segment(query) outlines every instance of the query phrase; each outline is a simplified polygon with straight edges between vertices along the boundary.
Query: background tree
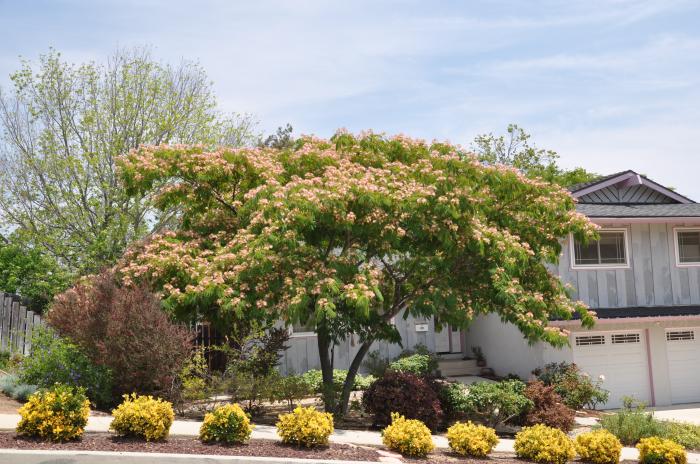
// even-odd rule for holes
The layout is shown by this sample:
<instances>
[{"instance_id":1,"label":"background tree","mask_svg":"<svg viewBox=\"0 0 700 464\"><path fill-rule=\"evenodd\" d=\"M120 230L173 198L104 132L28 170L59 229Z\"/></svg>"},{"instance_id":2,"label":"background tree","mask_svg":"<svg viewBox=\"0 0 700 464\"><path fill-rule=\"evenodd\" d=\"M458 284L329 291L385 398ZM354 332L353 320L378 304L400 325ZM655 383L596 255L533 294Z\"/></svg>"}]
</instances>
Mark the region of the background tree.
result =
<instances>
[{"instance_id":1,"label":"background tree","mask_svg":"<svg viewBox=\"0 0 700 464\"><path fill-rule=\"evenodd\" d=\"M282 127L283 126L278 127L275 133L268 136L261 142L261 146L269 148L283 149L284 148L291 148L295 141L293 134L293 127L289 123Z\"/></svg>"},{"instance_id":2,"label":"background tree","mask_svg":"<svg viewBox=\"0 0 700 464\"><path fill-rule=\"evenodd\" d=\"M169 220L172 210L156 216L146 196L125 196L114 171L116 157L142 144L178 143L237 146L256 143L255 122L248 116L218 114L211 84L203 70L196 63L184 62L176 66L164 65L153 59L147 49L119 50L109 58L104 66L92 62L76 65L66 62L53 50L41 56L37 65L24 61L20 70L10 76L14 87L10 92L0 93L0 126L2 130L0 149L0 216L16 237L30 249L43 249L71 271L93 271L116 260L129 242L142 236L156 224Z\"/></svg>"},{"instance_id":3,"label":"background tree","mask_svg":"<svg viewBox=\"0 0 700 464\"><path fill-rule=\"evenodd\" d=\"M507 128L505 135L496 136L492 133L479 135L473 140L472 148L480 160L491 165L502 164L515 167L530 177L538 177L565 187L578 183L587 182L599 178L599 174L589 172L582 168L578 167L571 170L562 169L556 164L559 156L555 151L539 148L529 142L531 137L523 128L511 123Z\"/></svg>"},{"instance_id":4,"label":"background tree","mask_svg":"<svg viewBox=\"0 0 700 464\"><path fill-rule=\"evenodd\" d=\"M573 198L560 186L523 176L517 169L499 165L490 167L446 144L428 144L403 137L388 138L370 134L358 138L342 132L329 141L305 136L289 149L223 149L208 152L200 147L143 147L120 160L124 181L132 195L156 195L158 206L166 211L173 203L182 205L181 229L158 234L126 254L121 270L125 284L145 279L162 291L165 305L181 318L206 317L225 324L236 320L306 322L314 323L326 392L333 392L333 345L352 334L359 338L359 350L351 363L341 397L325 396L326 409L344 414L359 365L375 340L401 342L392 318L407 314L436 318L436 324L465 328L476 315L494 313L517 326L531 343L540 339L555 345L566 344L566 331L547 325L552 318L569 318L577 310L585 327L593 325L593 317L582 303L571 301L561 281L547 270L546 263L557 261L561 251L559 238L571 233L583 238L594 234L595 227L575 210ZM213 308L210 314L192 315L193 308Z\"/></svg>"},{"instance_id":5,"label":"background tree","mask_svg":"<svg viewBox=\"0 0 700 464\"><path fill-rule=\"evenodd\" d=\"M43 312L54 295L66 289L70 282L70 276L48 255L36 249L28 249L0 236L0 291L17 294L23 297L28 308L36 312Z\"/></svg>"}]
</instances>

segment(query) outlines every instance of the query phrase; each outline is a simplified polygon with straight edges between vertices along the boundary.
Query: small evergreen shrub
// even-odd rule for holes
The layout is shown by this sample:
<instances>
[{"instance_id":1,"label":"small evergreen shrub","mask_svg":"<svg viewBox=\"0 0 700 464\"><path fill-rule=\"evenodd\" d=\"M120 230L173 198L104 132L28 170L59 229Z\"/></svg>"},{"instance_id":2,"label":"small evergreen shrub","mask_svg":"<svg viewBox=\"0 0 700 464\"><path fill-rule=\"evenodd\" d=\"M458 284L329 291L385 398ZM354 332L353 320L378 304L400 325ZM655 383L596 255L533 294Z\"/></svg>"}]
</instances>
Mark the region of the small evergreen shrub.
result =
<instances>
[{"instance_id":1,"label":"small evergreen shrub","mask_svg":"<svg viewBox=\"0 0 700 464\"><path fill-rule=\"evenodd\" d=\"M639 404L635 406L631 398L625 398L622 410L610 415L603 416L600 421L601 427L609 431L613 434L625 445L634 445L643 438L655 436L664 436L665 431L662 423L654 418L653 415L646 411L644 404Z\"/></svg>"},{"instance_id":2,"label":"small evergreen shrub","mask_svg":"<svg viewBox=\"0 0 700 464\"><path fill-rule=\"evenodd\" d=\"M680 445L670 440L657 437L648 437L640 440L636 447L639 451L639 460L640 464L687 464L687 457L685 449Z\"/></svg>"},{"instance_id":3,"label":"small evergreen shrub","mask_svg":"<svg viewBox=\"0 0 700 464\"><path fill-rule=\"evenodd\" d=\"M521 458L541 463L550 464L564 464L575 457L575 451L573 442L565 433L558 429L550 427L541 424L530 427L524 427L516 436L514 446L516 455Z\"/></svg>"},{"instance_id":4,"label":"small evergreen shrub","mask_svg":"<svg viewBox=\"0 0 700 464\"><path fill-rule=\"evenodd\" d=\"M458 422L447 429L447 437L450 448L456 453L465 456L469 456L482 458L487 456L497 444L499 440L494 429L481 425L477 425L470 422L464 423Z\"/></svg>"},{"instance_id":5,"label":"small evergreen shrub","mask_svg":"<svg viewBox=\"0 0 700 464\"><path fill-rule=\"evenodd\" d=\"M367 412L373 415L374 424L380 426L389 425L392 421L392 413L397 413L407 418L420 420L432 430L436 430L443 421L444 416L438 396L427 381L413 374L388 371L383 378L376 381L363 395L363 404Z\"/></svg>"},{"instance_id":6,"label":"small evergreen shrub","mask_svg":"<svg viewBox=\"0 0 700 464\"><path fill-rule=\"evenodd\" d=\"M681 445L687 449L700 449L700 425L670 421L659 421L662 429L661 437L671 440Z\"/></svg>"},{"instance_id":7,"label":"small evergreen shrub","mask_svg":"<svg viewBox=\"0 0 700 464\"><path fill-rule=\"evenodd\" d=\"M469 418L489 426L494 427L520 417L533 407L533 402L524 395L526 386L523 382L516 380L508 380L499 382L479 382L466 387L466 394L459 396L454 390L453 406L454 410L465 415Z\"/></svg>"},{"instance_id":8,"label":"small evergreen shrub","mask_svg":"<svg viewBox=\"0 0 700 464\"><path fill-rule=\"evenodd\" d=\"M531 425L542 424L560 429L566 432L571 430L574 425L575 412L570 408L563 404L561 397L556 393L553 386L546 386L542 381L534 381L529 383L524 392L525 396L533 402L533 407L526 413L524 421L524 425Z\"/></svg>"},{"instance_id":9,"label":"small evergreen shrub","mask_svg":"<svg viewBox=\"0 0 700 464\"><path fill-rule=\"evenodd\" d=\"M397 413L391 413L392 423L382 431L382 439L385 446L406 456L419 457L425 457L428 453L434 449L434 445L430 429L421 421L413 419L407 419Z\"/></svg>"},{"instance_id":10,"label":"small evergreen shrub","mask_svg":"<svg viewBox=\"0 0 700 464\"><path fill-rule=\"evenodd\" d=\"M290 412L294 410L294 403L313 394L314 392L310 385L306 381L303 376L297 375L290 375L281 378L275 383L272 396L274 401L286 401Z\"/></svg>"},{"instance_id":11,"label":"small evergreen shrub","mask_svg":"<svg viewBox=\"0 0 700 464\"><path fill-rule=\"evenodd\" d=\"M605 430L596 430L591 432L583 433L577 436L575 442L575 448L582 461L597 464L618 464L622 449L622 445L617 437Z\"/></svg>"},{"instance_id":12,"label":"small evergreen shrub","mask_svg":"<svg viewBox=\"0 0 700 464\"><path fill-rule=\"evenodd\" d=\"M414 354L409 356L398 359L390 363L388 369L392 371L404 373L410 373L419 376L427 376L433 373L434 369L431 356L426 354Z\"/></svg>"},{"instance_id":13,"label":"small evergreen shrub","mask_svg":"<svg viewBox=\"0 0 700 464\"><path fill-rule=\"evenodd\" d=\"M111 371L105 367L96 365L81 351L79 347L65 338L57 337L52 330L41 327L35 330L32 336L32 354L23 359L19 371L19 380L21 384L36 385L40 388L50 388L56 383L84 387L88 398L99 407L109 406L112 402L112 378Z\"/></svg>"},{"instance_id":14,"label":"small evergreen shrub","mask_svg":"<svg viewBox=\"0 0 700 464\"><path fill-rule=\"evenodd\" d=\"M278 434L284 443L299 446L310 448L318 446L327 445L330 434L333 432L334 428L333 416L329 413L325 413L317 411L312 407L304 408L298 407L291 413L280 415L276 425Z\"/></svg>"},{"instance_id":15,"label":"small evergreen shrub","mask_svg":"<svg viewBox=\"0 0 700 464\"><path fill-rule=\"evenodd\" d=\"M252 432L253 428L247 415L238 404L228 404L217 408L212 412L205 415L204 420L200 428L199 437L203 442L219 442L229 444L241 444L246 442L249 438Z\"/></svg>"},{"instance_id":16,"label":"small evergreen shrub","mask_svg":"<svg viewBox=\"0 0 700 464\"><path fill-rule=\"evenodd\" d=\"M26 404L19 409L21 419L16 428L18 434L24 436L37 437L54 441L66 441L76 439L81 437L88 420L90 405L83 388L76 388L64 385L57 384L48 389L40 391L30 396Z\"/></svg>"},{"instance_id":17,"label":"small evergreen shrub","mask_svg":"<svg viewBox=\"0 0 700 464\"><path fill-rule=\"evenodd\" d=\"M172 404L161 399L155 399L151 396L140 396L135 394L124 395L124 400L117 408L112 411L113 419L110 425L110 429L123 436L142 438L148 441L161 440L167 438L171 426L174 419L174 414Z\"/></svg>"}]
</instances>

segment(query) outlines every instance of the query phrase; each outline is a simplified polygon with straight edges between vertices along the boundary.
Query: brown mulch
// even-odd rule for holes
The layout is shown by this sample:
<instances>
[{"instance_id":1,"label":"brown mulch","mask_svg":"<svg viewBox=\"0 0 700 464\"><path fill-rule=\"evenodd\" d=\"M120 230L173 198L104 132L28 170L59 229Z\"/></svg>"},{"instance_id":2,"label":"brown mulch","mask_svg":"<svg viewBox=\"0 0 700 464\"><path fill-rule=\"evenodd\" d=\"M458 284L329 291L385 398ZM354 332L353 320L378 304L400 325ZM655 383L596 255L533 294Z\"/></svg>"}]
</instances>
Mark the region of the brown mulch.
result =
<instances>
[{"instance_id":1,"label":"brown mulch","mask_svg":"<svg viewBox=\"0 0 700 464\"><path fill-rule=\"evenodd\" d=\"M422 463L439 464L452 464L456 463L463 464L528 464L530 461L519 459L512 454L504 453L491 453L488 458L481 459L475 458L469 458L461 456L448 450L436 449L425 458L402 458L404 462L412 464ZM634 461L621 461L620 464L638 464ZM573 461L578 463L580 461Z\"/></svg>"},{"instance_id":2,"label":"brown mulch","mask_svg":"<svg viewBox=\"0 0 700 464\"><path fill-rule=\"evenodd\" d=\"M378 461L380 454L373 449L342 444L333 444L329 446L310 450L283 445L279 442L271 440L251 440L247 445L239 445L227 446L215 444L204 444L195 438L181 437L171 437L161 442L150 442L100 433L86 433L81 440L64 443L54 443L16 436L14 432L0 432L0 448L54 450L75 450L164 453L246 456L264 456L271 457L366 461Z\"/></svg>"}]
</instances>

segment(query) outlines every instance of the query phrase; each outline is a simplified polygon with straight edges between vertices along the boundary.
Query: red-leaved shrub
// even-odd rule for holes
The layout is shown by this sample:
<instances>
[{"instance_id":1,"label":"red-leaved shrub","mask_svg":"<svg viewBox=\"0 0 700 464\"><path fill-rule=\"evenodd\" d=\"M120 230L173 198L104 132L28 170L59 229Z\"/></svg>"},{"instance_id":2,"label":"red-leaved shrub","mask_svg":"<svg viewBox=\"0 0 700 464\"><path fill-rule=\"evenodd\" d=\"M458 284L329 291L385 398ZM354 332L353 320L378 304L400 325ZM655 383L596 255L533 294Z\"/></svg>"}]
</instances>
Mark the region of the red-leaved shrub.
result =
<instances>
[{"instance_id":1,"label":"red-leaved shrub","mask_svg":"<svg viewBox=\"0 0 700 464\"><path fill-rule=\"evenodd\" d=\"M366 410L373 415L375 426L385 426L392 423L391 413L398 413L408 419L419 419L432 430L436 430L443 421L444 415L437 394L426 380L410 373L388 371L382 378L374 382L363 395L363 403Z\"/></svg>"},{"instance_id":2,"label":"red-leaved shrub","mask_svg":"<svg viewBox=\"0 0 700 464\"><path fill-rule=\"evenodd\" d=\"M70 289L56 297L47 315L47 322L61 334L76 343L96 364L108 367L112 370L115 399L126 393L152 394L167 396L175 376L181 370L191 351L191 335L187 330L173 323L162 309L159 298L145 287L121 287L112 272L107 272L84 279Z\"/></svg>"},{"instance_id":3,"label":"red-leaved shrub","mask_svg":"<svg viewBox=\"0 0 700 464\"><path fill-rule=\"evenodd\" d=\"M540 380L529 382L524 392L526 397L533 401L534 405L525 416L524 425L529 425L544 424L548 426L560 429L564 431L569 431L573 428L575 412L564 404L561 397L554 390L555 386L547 386Z\"/></svg>"}]
</instances>

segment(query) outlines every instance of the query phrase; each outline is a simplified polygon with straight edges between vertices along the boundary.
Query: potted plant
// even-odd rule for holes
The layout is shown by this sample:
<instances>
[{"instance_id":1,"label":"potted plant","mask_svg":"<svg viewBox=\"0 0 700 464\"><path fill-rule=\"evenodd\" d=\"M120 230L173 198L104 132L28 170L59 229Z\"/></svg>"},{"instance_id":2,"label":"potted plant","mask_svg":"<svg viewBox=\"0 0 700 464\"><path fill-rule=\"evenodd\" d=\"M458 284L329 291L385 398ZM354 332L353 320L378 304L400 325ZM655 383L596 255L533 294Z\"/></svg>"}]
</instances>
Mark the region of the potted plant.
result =
<instances>
[{"instance_id":1,"label":"potted plant","mask_svg":"<svg viewBox=\"0 0 700 464\"><path fill-rule=\"evenodd\" d=\"M478 367L484 367L488 364L486 364L486 360L482 350L479 346L473 346L472 349L472 353L473 353L476 360L476 363Z\"/></svg>"}]
</instances>

